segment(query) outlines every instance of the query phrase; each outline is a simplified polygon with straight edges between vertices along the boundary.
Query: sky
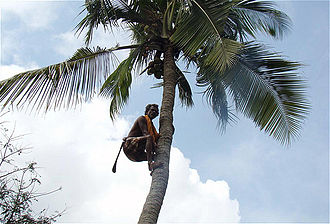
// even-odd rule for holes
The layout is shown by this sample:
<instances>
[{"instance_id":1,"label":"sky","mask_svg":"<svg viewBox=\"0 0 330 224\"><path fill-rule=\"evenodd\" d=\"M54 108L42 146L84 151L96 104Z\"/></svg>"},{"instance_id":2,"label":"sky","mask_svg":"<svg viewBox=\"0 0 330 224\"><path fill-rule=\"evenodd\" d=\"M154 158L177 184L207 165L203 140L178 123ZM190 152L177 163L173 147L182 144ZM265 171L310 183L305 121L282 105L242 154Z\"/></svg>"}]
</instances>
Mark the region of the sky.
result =
<instances>
[{"instance_id":1,"label":"sky","mask_svg":"<svg viewBox=\"0 0 330 224\"><path fill-rule=\"evenodd\" d=\"M261 41L292 60L298 61L306 65L298 71L308 84L308 97L312 105L312 110L304 124L300 137L287 148L257 129L252 122L242 117L222 134L216 129L216 120L210 108L194 83L193 72L189 78L193 87L195 106L189 110L182 108L177 99L174 111L174 122L175 130L171 155L169 184L158 223L217 223L221 222L296 223L320 223L329 222L329 1L278 1L279 8L290 16L293 22L292 31L281 41L273 41L260 36ZM57 221L64 223L129 223L137 221L151 182L146 163L132 163L122 154L119 159L116 174L111 173L111 169L122 139L128 132L135 119L143 114L145 105L149 103L161 103L161 90L149 88L158 81L150 77L137 77L134 81L129 102L115 122L111 122L108 111L109 101L96 98L73 111L50 111L47 115L13 111L5 116L17 134L29 134L24 137L24 144L32 147L29 154L23 155L27 161L33 160L38 162L42 179L41 191L47 191L62 187L61 191L43 198L38 202L37 208L49 208L49 212L66 208L66 213ZM1 55L0 80L26 70L43 67L63 61L70 57L76 49L84 45L83 38L74 35L74 28L81 17L77 17L81 9L82 1L10 1L0 1L1 15ZM111 34L98 30L92 44L110 48L118 42L123 45L129 43L129 34L118 30ZM122 60L128 52L122 52L117 56ZM158 118L154 123L158 128Z\"/></svg>"}]
</instances>

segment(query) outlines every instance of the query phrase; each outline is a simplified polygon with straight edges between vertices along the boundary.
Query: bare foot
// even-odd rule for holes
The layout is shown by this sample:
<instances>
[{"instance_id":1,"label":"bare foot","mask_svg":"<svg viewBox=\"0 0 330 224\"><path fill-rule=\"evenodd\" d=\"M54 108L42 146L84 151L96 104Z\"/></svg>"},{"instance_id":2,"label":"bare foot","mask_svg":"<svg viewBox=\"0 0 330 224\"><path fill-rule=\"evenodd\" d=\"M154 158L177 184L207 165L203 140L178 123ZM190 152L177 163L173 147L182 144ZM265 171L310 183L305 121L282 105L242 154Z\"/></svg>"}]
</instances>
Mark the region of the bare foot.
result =
<instances>
[{"instance_id":1,"label":"bare foot","mask_svg":"<svg viewBox=\"0 0 330 224\"><path fill-rule=\"evenodd\" d=\"M154 162L151 161L149 162L148 163L148 167L149 171L152 171L152 163Z\"/></svg>"}]
</instances>

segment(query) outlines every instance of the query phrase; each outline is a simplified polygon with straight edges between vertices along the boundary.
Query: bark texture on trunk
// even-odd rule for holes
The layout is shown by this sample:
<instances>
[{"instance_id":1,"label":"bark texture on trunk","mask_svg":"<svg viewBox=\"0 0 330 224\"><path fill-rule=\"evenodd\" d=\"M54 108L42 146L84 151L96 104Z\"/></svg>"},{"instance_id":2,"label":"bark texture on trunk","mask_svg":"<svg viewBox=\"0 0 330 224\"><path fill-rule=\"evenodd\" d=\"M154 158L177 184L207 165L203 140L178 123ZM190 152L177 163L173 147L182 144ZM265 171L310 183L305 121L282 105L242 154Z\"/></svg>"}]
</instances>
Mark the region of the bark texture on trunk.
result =
<instances>
[{"instance_id":1,"label":"bark texture on trunk","mask_svg":"<svg viewBox=\"0 0 330 224\"><path fill-rule=\"evenodd\" d=\"M164 55L164 74L163 81L164 81L162 102L159 121L160 125L160 132L161 136L158 142L158 147L156 161L163 163L163 166L154 170L152 177L152 181L149 193L147 197L138 223L149 224L156 224L163 201L167 187L169 176L169 167L170 151L172 142L172 138L174 130L173 125L173 111L175 95L176 77L174 56L173 53L173 49L171 46L167 46Z\"/></svg>"}]
</instances>

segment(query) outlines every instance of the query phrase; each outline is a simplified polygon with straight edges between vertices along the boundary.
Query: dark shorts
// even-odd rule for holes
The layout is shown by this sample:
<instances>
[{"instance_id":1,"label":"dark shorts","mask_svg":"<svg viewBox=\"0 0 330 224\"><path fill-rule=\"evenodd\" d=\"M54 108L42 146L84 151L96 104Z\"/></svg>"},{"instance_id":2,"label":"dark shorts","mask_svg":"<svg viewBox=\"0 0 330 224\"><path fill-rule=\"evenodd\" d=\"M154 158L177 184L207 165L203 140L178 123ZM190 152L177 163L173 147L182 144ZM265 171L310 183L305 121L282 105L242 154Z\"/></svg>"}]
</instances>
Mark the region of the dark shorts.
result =
<instances>
[{"instance_id":1,"label":"dark shorts","mask_svg":"<svg viewBox=\"0 0 330 224\"><path fill-rule=\"evenodd\" d=\"M146 146L146 138L144 137L127 137L129 138L124 138L123 150L126 156L132 161L136 162L147 161L147 156L145 148Z\"/></svg>"}]
</instances>

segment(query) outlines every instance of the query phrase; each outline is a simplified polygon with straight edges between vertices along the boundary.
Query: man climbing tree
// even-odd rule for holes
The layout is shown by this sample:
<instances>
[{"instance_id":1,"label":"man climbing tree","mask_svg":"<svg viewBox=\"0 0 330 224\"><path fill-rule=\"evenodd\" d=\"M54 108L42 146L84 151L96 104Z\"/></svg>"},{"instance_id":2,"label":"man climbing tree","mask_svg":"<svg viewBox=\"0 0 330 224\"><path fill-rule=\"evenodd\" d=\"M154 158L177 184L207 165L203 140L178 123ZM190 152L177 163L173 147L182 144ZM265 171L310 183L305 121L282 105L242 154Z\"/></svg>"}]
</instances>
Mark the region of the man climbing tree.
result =
<instances>
[{"instance_id":1,"label":"man climbing tree","mask_svg":"<svg viewBox=\"0 0 330 224\"><path fill-rule=\"evenodd\" d=\"M145 109L145 115L138 118L134 123L127 137L124 138L120 150L123 148L123 150L126 155L130 160L135 162L148 161L148 165L149 171L153 171L155 169L160 166L160 163L155 163L154 158L156 151L157 143L159 138L159 134L153 124L152 120L158 116L159 112L158 105L156 104L148 104ZM116 173L116 166L120 151L119 152L117 157L112 171Z\"/></svg>"}]
</instances>

